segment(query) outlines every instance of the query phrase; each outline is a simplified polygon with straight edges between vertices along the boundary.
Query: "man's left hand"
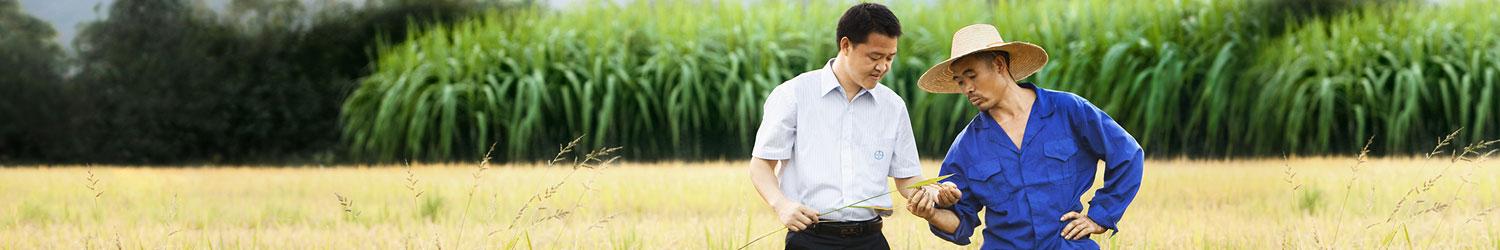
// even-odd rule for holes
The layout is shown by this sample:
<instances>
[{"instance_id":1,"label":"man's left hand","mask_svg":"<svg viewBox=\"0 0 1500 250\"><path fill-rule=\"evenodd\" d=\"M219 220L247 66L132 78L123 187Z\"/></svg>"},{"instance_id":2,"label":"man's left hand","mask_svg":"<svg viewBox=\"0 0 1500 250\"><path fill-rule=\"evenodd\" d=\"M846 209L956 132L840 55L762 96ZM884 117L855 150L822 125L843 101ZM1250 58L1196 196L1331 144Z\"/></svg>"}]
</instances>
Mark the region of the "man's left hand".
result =
<instances>
[{"instance_id":1,"label":"man's left hand","mask_svg":"<svg viewBox=\"0 0 1500 250\"><path fill-rule=\"evenodd\" d=\"M1069 212L1061 217L1060 220L1068 223L1061 231L1061 236L1069 240L1079 240L1091 234L1097 234L1104 233L1107 229L1097 224L1084 214L1077 212Z\"/></svg>"}]
</instances>

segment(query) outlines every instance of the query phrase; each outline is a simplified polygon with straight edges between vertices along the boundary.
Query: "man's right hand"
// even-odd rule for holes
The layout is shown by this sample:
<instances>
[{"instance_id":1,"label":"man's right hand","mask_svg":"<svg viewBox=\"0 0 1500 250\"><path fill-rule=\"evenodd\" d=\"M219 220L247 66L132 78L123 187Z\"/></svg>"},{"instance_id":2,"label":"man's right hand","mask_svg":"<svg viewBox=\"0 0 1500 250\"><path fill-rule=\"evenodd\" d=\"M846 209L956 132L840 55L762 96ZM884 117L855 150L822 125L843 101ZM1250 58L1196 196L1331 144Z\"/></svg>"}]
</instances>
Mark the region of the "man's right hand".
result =
<instances>
[{"instance_id":1,"label":"man's right hand","mask_svg":"<svg viewBox=\"0 0 1500 250\"><path fill-rule=\"evenodd\" d=\"M945 208L953 206L962 197L962 193L953 182L945 182L935 185L938 192L937 198L935 204L938 207Z\"/></svg>"},{"instance_id":2,"label":"man's right hand","mask_svg":"<svg viewBox=\"0 0 1500 250\"><path fill-rule=\"evenodd\" d=\"M805 229L818 221L818 213L814 210L807 207L800 203L792 201L785 201L778 204L774 207L781 223L790 231L797 232Z\"/></svg>"},{"instance_id":3,"label":"man's right hand","mask_svg":"<svg viewBox=\"0 0 1500 250\"><path fill-rule=\"evenodd\" d=\"M920 188L908 202L908 210L912 212L915 216L926 219L934 215L936 209L951 207L958 201L962 194L955 184L949 182L945 182L940 184L931 184Z\"/></svg>"}]
</instances>

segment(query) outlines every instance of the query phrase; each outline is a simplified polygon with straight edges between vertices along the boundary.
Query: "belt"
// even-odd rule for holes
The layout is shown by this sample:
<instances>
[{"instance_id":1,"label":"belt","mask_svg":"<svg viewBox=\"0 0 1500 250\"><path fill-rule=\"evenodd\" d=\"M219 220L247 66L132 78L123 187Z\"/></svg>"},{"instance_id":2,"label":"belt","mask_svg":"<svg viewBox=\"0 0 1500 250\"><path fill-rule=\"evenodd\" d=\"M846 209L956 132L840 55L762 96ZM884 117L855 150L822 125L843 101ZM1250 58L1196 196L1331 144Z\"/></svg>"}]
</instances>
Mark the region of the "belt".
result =
<instances>
[{"instance_id":1,"label":"belt","mask_svg":"<svg viewBox=\"0 0 1500 250\"><path fill-rule=\"evenodd\" d=\"M876 218L865 221L843 222L821 222L815 223L804 231L812 234L845 238L865 236L881 232L882 222L881 218L877 216Z\"/></svg>"}]
</instances>

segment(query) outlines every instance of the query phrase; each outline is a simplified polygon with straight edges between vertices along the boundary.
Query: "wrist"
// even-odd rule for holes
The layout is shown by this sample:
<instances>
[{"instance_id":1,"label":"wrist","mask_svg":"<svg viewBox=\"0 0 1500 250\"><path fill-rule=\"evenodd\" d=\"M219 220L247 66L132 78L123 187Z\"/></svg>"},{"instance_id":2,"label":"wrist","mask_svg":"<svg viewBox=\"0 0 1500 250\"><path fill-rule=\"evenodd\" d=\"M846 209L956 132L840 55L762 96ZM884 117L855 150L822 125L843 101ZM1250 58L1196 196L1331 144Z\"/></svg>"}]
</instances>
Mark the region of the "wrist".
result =
<instances>
[{"instance_id":1,"label":"wrist","mask_svg":"<svg viewBox=\"0 0 1500 250\"><path fill-rule=\"evenodd\" d=\"M791 201L787 199L779 199L772 202L771 202L770 206L775 210L780 210L785 206L791 204Z\"/></svg>"},{"instance_id":2,"label":"wrist","mask_svg":"<svg viewBox=\"0 0 1500 250\"><path fill-rule=\"evenodd\" d=\"M932 208L934 209L930 212L925 214L916 214L916 216L925 220L929 222L930 223L934 222L935 219L939 213L940 208Z\"/></svg>"}]
</instances>

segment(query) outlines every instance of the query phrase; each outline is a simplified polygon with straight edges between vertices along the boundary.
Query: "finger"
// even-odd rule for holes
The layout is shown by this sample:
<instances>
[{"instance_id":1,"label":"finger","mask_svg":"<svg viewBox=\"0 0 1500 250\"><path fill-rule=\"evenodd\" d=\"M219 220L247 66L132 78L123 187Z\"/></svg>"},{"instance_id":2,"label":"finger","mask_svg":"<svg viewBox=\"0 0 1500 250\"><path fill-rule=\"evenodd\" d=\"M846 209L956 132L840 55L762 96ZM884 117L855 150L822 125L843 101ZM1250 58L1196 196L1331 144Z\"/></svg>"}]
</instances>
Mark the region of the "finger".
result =
<instances>
[{"instance_id":1,"label":"finger","mask_svg":"<svg viewBox=\"0 0 1500 250\"><path fill-rule=\"evenodd\" d=\"M1069 212L1065 214L1060 218L1060 221L1066 221L1078 218L1080 213L1076 212Z\"/></svg>"},{"instance_id":2,"label":"finger","mask_svg":"<svg viewBox=\"0 0 1500 250\"><path fill-rule=\"evenodd\" d=\"M932 214L933 212L933 208L928 205L927 206L927 202L932 201L932 199L926 198L922 198L922 201L917 204L915 204L916 206L916 211L918 211L918 213L925 214Z\"/></svg>"},{"instance_id":3,"label":"finger","mask_svg":"<svg viewBox=\"0 0 1500 250\"><path fill-rule=\"evenodd\" d=\"M1075 222L1076 223L1068 223L1068 225L1061 231L1061 235L1063 238L1071 240L1072 239L1074 234L1077 230L1078 229L1082 226Z\"/></svg>"},{"instance_id":4,"label":"finger","mask_svg":"<svg viewBox=\"0 0 1500 250\"><path fill-rule=\"evenodd\" d=\"M1067 240L1077 240L1077 235L1079 235L1079 229L1083 229L1083 225L1077 225L1077 223L1071 223L1068 226L1068 231L1062 232L1062 238L1067 238Z\"/></svg>"},{"instance_id":5,"label":"finger","mask_svg":"<svg viewBox=\"0 0 1500 250\"><path fill-rule=\"evenodd\" d=\"M793 217L795 222L805 226L810 224L814 221L813 220L805 215L801 214L797 214Z\"/></svg>"},{"instance_id":6,"label":"finger","mask_svg":"<svg viewBox=\"0 0 1500 250\"><path fill-rule=\"evenodd\" d=\"M807 217L814 221L818 220L818 212L807 207L803 206L802 206L798 208L799 211L802 215Z\"/></svg>"},{"instance_id":7,"label":"finger","mask_svg":"<svg viewBox=\"0 0 1500 250\"><path fill-rule=\"evenodd\" d=\"M1074 229L1068 233L1068 237L1065 237L1071 240L1076 240L1080 239L1083 233L1087 226L1082 223L1078 223L1080 224L1072 228Z\"/></svg>"},{"instance_id":8,"label":"finger","mask_svg":"<svg viewBox=\"0 0 1500 250\"><path fill-rule=\"evenodd\" d=\"M946 181L941 183L942 186L954 188L956 189L957 187L955 183Z\"/></svg>"},{"instance_id":9,"label":"finger","mask_svg":"<svg viewBox=\"0 0 1500 250\"><path fill-rule=\"evenodd\" d=\"M923 207L923 203L924 197L914 197L916 198L912 200L908 203L909 206L909 210L913 211L914 213L918 213L922 212L921 210Z\"/></svg>"},{"instance_id":10,"label":"finger","mask_svg":"<svg viewBox=\"0 0 1500 250\"><path fill-rule=\"evenodd\" d=\"M913 194L912 200L909 201L909 203L916 204L920 204L925 200L929 198L924 194L926 193L919 193L914 195Z\"/></svg>"},{"instance_id":11,"label":"finger","mask_svg":"<svg viewBox=\"0 0 1500 250\"><path fill-rule=\"evenodd\" d=\"M956 189L948 189L944 190L950 192L946 192L945 191L940 203L944 205L951 205L960 199L960 195Z\"/></svg>"},{"instance_id":12,"label":"finger","mask_svg":"<svg viewBox=\"0 0 1500 250\"><path fill-rule=\"evenodd\" d=\"M1060 236L1066 237L1071 230L1075 227L1076 227L1076 223L1066 223L1064 227L1060 232Z\"/></svg>"},{"instance_id":13,"label":"finger","mask_svg":"<svg viewBox=\"0 0 1500 250\"><path fill-rule=\"evenodd\" d=\"M1072 240L1078 240L1088 235L1091 227L1090 223L1085 222L1081 222L1079 226L1076 228L1076 232L1073 233Z\"/></svg>"}]
</instances>

